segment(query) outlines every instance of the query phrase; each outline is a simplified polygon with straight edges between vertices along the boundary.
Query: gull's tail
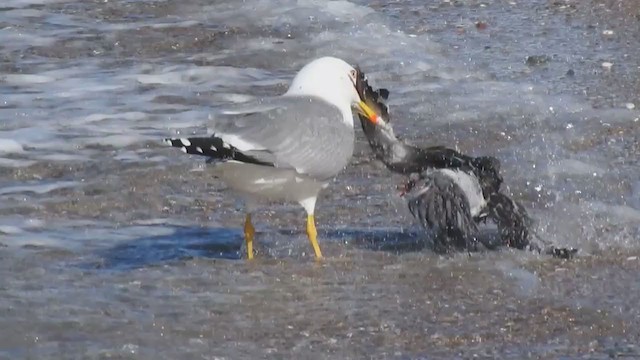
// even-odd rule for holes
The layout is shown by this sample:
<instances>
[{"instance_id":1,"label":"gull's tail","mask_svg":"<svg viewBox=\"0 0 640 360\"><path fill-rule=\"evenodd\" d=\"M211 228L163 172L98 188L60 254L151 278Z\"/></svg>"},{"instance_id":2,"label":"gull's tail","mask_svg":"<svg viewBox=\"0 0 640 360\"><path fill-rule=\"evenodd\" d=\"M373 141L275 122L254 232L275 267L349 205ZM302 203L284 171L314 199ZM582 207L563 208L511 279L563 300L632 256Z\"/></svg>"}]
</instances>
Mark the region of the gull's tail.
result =
<instances>
[{"instance_id":1,"label":"gull's tail","mask_svg":"<svg viewBox=\"0 0 640 360\"><path fill-rule=\"evenodd\" d=\"M180 148L184 153L208 157L211 161L220 160L233 160L241 162L262 165L273 165L270 163L261 161L251 156L249 156L241 152L236 148L223 141L222 138L214 136L208 137L173 138L164 139L164 142L170 146Z\"/></svg>"}]
</instances>

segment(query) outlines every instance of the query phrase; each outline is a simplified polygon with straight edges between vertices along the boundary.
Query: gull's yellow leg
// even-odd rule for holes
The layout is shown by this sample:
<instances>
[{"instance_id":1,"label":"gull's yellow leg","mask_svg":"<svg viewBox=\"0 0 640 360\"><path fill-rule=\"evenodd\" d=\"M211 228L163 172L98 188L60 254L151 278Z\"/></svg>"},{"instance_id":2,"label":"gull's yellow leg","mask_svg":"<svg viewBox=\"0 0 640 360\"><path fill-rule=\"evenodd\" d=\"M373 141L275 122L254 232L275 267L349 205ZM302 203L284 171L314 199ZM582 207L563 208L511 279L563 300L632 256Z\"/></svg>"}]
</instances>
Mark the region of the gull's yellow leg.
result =
<instances>
[{"instance_id":1,"label":"gull's yellow leg","mask_svg":"<svg viewBox=\"0 0 640 360\"><path fill-rule=\"evenodd\" d=\"M315 225L314 215L311 214L307 216L307 234L315 253L316 258L318 259L322 258L322 254L319 246L317 240L317 231Z\"/></svg>"},{"instance_id":2,"label":"gull's yellow leg","mask_svg":"<svg viewBox=\"0 0 640 360\"><path fill-rule=\"evenodd\" d=\"M248 259L253 259L253 241L255 233L255 230L252 224L251 219L251 214L247 212L245 219L244 228L244 232Z\"/></svg>"}]
</instances>

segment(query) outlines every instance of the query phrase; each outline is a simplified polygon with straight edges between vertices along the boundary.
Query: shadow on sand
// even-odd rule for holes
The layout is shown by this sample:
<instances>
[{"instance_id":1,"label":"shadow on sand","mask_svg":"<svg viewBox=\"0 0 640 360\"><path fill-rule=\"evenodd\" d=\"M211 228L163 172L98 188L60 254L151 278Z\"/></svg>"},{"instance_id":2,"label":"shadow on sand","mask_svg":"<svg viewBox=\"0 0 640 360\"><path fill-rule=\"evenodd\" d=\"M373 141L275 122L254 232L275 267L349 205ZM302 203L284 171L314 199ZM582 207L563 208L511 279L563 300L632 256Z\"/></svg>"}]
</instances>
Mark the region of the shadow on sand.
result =
<instances>
[{"instance_id":1,"label":"shadow on sand","mask_svg":"<svg viewBox=\"0 0 640 360\"><path fill-rule=\"evenodd\" d=\"M237 260L242 258L243 234L238 228L232 228L172 227L174 231L168 235L157 235L139 238L123 242L98 253L99 261L95 267L103 269L124 270L160 265L177 261L183 261L195 258L208 258ZM431 246L430 242L424 239L424 235L416 231L402 231L397 229L383 228L355 228L347 229L320 231L318 235L322 242L330 241L335 243L348 244L357 248L375 251L385 251L399 253L420 251ZM276 230L274 234L260 233L256 236L266 235L280 239L305 237L304 233L298 230Z\"/></svg>"}]
</instances>

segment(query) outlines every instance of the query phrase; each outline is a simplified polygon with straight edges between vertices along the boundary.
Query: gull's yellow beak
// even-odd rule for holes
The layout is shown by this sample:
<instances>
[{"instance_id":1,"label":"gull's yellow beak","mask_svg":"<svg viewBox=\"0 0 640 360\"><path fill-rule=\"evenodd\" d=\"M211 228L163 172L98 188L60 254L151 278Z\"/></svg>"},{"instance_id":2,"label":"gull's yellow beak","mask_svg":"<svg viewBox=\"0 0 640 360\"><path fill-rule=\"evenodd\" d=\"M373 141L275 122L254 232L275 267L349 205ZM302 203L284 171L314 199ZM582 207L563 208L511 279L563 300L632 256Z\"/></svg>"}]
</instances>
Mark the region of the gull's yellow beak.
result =
<instances>
[{"instance_id":1,"label":"gull's yellow beak","mask_svg":"<svg viewBox=\"0 0 640 360\"><path fill-rule=\"evenodd\" d=\"M357 105L357 109L360 114L364 116L376 126L379 122L379 117L364 101L360 101Z\"/></svg>"}]
</instances>

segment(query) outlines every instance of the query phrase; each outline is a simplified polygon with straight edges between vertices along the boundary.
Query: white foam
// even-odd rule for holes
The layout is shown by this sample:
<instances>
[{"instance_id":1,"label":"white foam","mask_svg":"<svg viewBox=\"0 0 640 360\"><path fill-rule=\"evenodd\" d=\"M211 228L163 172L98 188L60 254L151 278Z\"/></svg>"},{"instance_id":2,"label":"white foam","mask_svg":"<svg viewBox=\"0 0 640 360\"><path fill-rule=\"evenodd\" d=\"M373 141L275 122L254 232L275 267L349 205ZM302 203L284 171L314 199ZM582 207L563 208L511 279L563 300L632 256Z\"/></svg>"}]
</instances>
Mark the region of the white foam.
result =
<instances>
[{"instance_id":1,"label":"white foam","mask_svg":"<svg viewBox=\"0 0 640 360\"><path fill-rule=\"evenodd\" d=\"M0 243L7 246L20 246L30 244L35 245L52 244L51 242L39 240L31 240L34 238L38 238L41 236L35 235L29 231L37 231L42 229L44 222L37 219L25 219L20 216L8 216L0 217Z\"/></svg>"},{"instance_id":2,"label":"white foam","mask_svg":"<svg viewBox=\"0 0 640 360\"><path fill-rule=\"evenodd\" d=\"M56 79L52 77L43 75L31 74L0 74L0 80L10 85L21 85L38 84L42 84L55 81Z\"/></svg>"},{"instance_id":3,"label":"white foam","mask_svg":"<svg viewBox=\"0 0 640 360\"><path fill-rule=\"evenodd\" d=\"M126 87L123 85L109 85L89 84L85 82L81 86L73 87L57 92L53 95L57 97L64 98L74 98L83 97L90 93L94 92L96 93L111 92L121 90ZM73 82L68 80L66 82L69 86L73 86Z\"/></svg>"},{"instance_id":4,"label":"white foam","mask_svg":"<svg viewBox=\"0 0 640 360\"><path fill-rule=\"evenodd\" d=\"M624 222L640 222L640 210L638 210L628 206L622 205L607 204L603 202L599 201L590 202L590 206L594 211L598 212L607 217L608 221L613 223Z\"/></svg>"},{"instance_id":5,"label":"white foam","mask_svg":"<svg viewBox=\"0 0 640 360\"><path fill-rule=\"evenodd\" d=\"M11 247L38 246L36 247L61 247L62 241L54 236L48 234L40 233L31 233L25 232L15 234L9 237L5 244Z\"/></svg>"},{"instance_id":6,"label":"white foam","mask_svg":"<svg viewBox=\"0 0 640 360\"><path fill-rule=\"evenodd\" d=\"M22 153L24 150L21 144L14 140L10 139L8 139L0 138L0 153Z\"/></svg>"},{"instance_id":7,"label":"white foam","mask_svg":"<svg viewBox=\"0 0 640 360\"><path fill-rule=\"evenodd\" d=\"M0 219L0 233L9 234L19 234L23 233L28 230L34 230L43 228L45 226L45 222L39 219L31 218L26 219L20 216L5 216Z\"/></svg>"},{"instance_id":8,"label":"white foam","mask_svg":"<svg viewBox=\"0 0 640 360\"><path fill-rule=\"evenodd\" d=\"M46 7L33 12L26 8L23 15L46 17L46 24L64 25L64 30L43 28L27 32L17 27L0 30L0 39L7 43L12 39L19 42L19 47L50 46L60 39L77 37L77 30L67 25L79 25L110 34L117 29L192 27L213 21L228 26L236 25L253 33L257 25L278 28L290 27L310 40L302 42L282 42L279 36L253 34L244 41L230 43L230 48L214 53L188 54L186 58L202 63L231 64L235 66L194 66L192 61L174 61L127 64L117 67L105 66L112 58L94 57L71 63L51 62L34 67L29 74L5 74L6 82L23 87L28 91L8 95L3 98L11 108L0 109L0 116L9 120L1 125L8 129L19 129L0 134L34 150L26 152L27 157L52 161L82 161L91 157L74 158L69 155L80 147L94 144L119 147L135 145L140 138L149 139L149 129L158 129L154 134L161 138L174 129L181 136L202 131L207 113L226 103L244 102L253 98L245 93L254 87L269 86L285 86L294 72L313 55L310 51L333 53L347 51L351 56L370 48L363 39L377 40L392 35L391 45L401 36L381 21L370 27L367 17L377 15L372 9L343 1L327 3L304 1L300 4L284 3L277 7L255 0L250 0L239 7L228 3L214 4L206 7L186 5L180 8L181 17L137 21L123 25L108 23L86 23L82 15L73 17L58 13L52 14ZM185 98L189 104L159 104L152 100L163 95ZM233 60L239 54L245 54L249 60L261 55L261 60L255 68ZM335 24L336 31L306 32L322 24ZM19 166L25 163L7 159L3 163L8 166ZM140 92L135 84L158 86ZM423 70L431 64L426 60L416 67ZM344 29L348 29L353 38L344 38ZM380 48L375 50L388 55L391 50ZM416 39L416 44L430 43L424 39ZM18 1L13 5L28 4L30 0ZM281 50L292 50L290 54L274 53ZM370 64L379 61L371 57ZM255 53L258 48L267 52ZM32 3L47 3L40 0Z\"/></svg>"},{"instance_id":9,"label":"white foam","mask_svg":"<svg viewBox=\"0 0 640 360\"><path fill-rule=\"evenodd\" d=\"M161 124L164 129L174 130L170 134L186 134L191 135L191 128L202 127L209 114L207 109L199 109L197 110L191 110L167 116ZM184 137L182 136L172 136L175 137Z\"/></svg>"},{"instance_id":10,"label":"white foam","mask_svg":"<svg viewBox=\"0 0 640 360\"><path fill-rule=\"evenodd\" d=\"M360 6L348 1L330 1L326 3L326 7L323 9L326 10L328 14L335 16L337 20L348 21L354 21L360 20L369 15L375 13L373 9L366 7ZM309 5L319 5L315 2L309 1L301 1L301 3Z\"/></svg>"},{"instance_id":11,"label":"white foam","mask_svg":"<svg viewBox=\"0 0 640 360\"><path fill-rule=\"evenodd\" d=\"M118 235L119 239L124 240L129 240L144 237L163 236L167 236L175 233L175 229L171 227L153 226L156 224L151 224L151 226L140 225L121 228L114 230L110 230L114 233Z\"/></svg>"},{"instance_id":12,"label":"white foam","mask_svg":"<svg viewBox=\"0 0 640 360\"><path fill-rule=\"evenodd\" d=\"M89 156L83 154L73 153L72 154L66 153L53 153L51 154L37 155L37 159L42 160L56 162L70 162L75 161L80 162L90 160Z\"/></svg>"},{"instance_id":13,"label":"white foam","mask_svg":"<svg viewBox=\"0 0 640 360\"><path fill-rule=\"evenodd\" d=\"M40 10L34 9L13 9L15 10L3 11L3 15L7 16L7 18L40 18L45 16L46 12Z\"/></svg>"},{"instance_id":14,"label":"white foam","mask_svg":"<svg viewBox=\"0 0 640 360\"><path fill-rule=\"evenodd\" d=\"M112 135L108 135L94 138L84 139L82 142L84 146L91 145L110 146L118 148L122 147L126 147L134 144L144 142L145 139L139 135L135 134L116 134Z\"/></svg>"},{"instance_id":15,"label":"white foam","mask_svg":"<svg viewBox=\"0 0 640 360\"><path fill-rule=\"evenodd\" d=\"M8 28L0 29L0 41L10 49L16 49L23 48L29 46L49 46L55 43L56 40L55 37L34 35L21 31L16 28L12 28Z\"/></svg>"},{"instance_id":16,"label":"white foam","mask_svg":"<svg viewBox=\"0 0 640 360\"><path fill-rule=\"evenodd\" d=\"M75 181L58 181L60 182L42 183L38 183L30 185L23 185L11 186L0 188L0 195L15 194L22 193L26 193L45 194L56 190L73 187L78 185L79 183Z\"/></svg>"},{"instance_id":17,"label":"white foam","mask_svg":"<svg viewBox=\"0 0 640 360\"><path fill-rule=\"evenodd\" d=\"M45 5L49 4L62 3L72 1L70 0L3 0L3 6L10 8L24 8L36 5Z\"/></svg>"},{"instance_id":18,"label":"white foam","mask_svg":"<svg viewBox=\"0 0 640 360\"><path fill-rule=\"evenodd\" d=\"M22 229L16 226L6 225L0 225L0 234L5 234L10 235L22 233L23 231Z\"/></svg>"},{"instance_id":19,"label":"white foam","mask_svg":"<svg viewBox=\"0 0 640 360\"><path fill-rule=\"evenodd\" d=\"M4 131L0 131L0 137L7 139L12 139L17 142L21 144L28 144L29 147L37 147L43 143L49 141L53 138L55 138L55 132L51 129L44 126L35 126L31 127L25 127L13 130Z\"/></svg>"},{"instance_id":20,"label":"white foam","mask_svg":"<svg viewBox=\"0 0 640 360\"><path fill-rule=\"evenodd\" d=\"M142 160L142 158L137 152L133 151L122 151L124 152L119 152L114 158L115 160L122 161L138 161Z\"/></svg>"},{"instance_id":21,"label":"white foam","mask_svg":"<svg viewBox=\"0 0 640 360\"><path fill-rule=\"evenodd\" d=\"M601 175L605 173L605 169L594 165L590 164L574 159L562 159L555 164L548 166L548 173L552 176L560 174L573 175L585 175L592 176Z\"/></svg>"},{"instance_id":22,"label":"white foam","mask_svg":"<svg viewBox=\"0 0 640 360\"><path fill-rule=\"evenodd\" d=\"M84 117L82 122L85 123L99 122L99 121L115 119L121 119L129 121L138 121L143 120L147 118L147 114L142 112L126 112L122 113L110 114L97 113Z\"/></svg>"},{"instance_id":23,"label":"white foam","mask_svg":"<svg viewBox=\"0 0 640 360\"><path fill-rule=\"evenodd\" d=\"M9 159L0 157L0 168L4 167L7 168L18 168L27 167L32 165L36 163L37 162L32 160L14 159Z\"/></svg>"},{"instance_id":24,"label":"white foam","mask_svg":"<svg viewBox=\"0 0 640 360\"><path fill-rule=\"evenodd\" d=\"M167 218L152 218L148 219L137 220L132 223L136 225L147 226L154 226L158 225L173 226L188 225L183 221ZM162 234L165 235L170 235L170 231Z\"/></svg>"},{"instance_id":25,"label":"white foam","mask_svg":"<svg viewBox=\"0 0 640 360\"><path fill-rule=\"evenodd\" d=\"M186 21L163 23L156 23L151 25L152 28L162 29L166 28L185 27L189 27L197 25L201 24L200 23L200 22L193 20L184 20Z\"/></svg>"},{"instance_id":26,"label":"white foam","mask_svg":"<svg viewBox=\"0 0 640 360\"><path fill-rule=\"evenodd\" d=\"M265 80L269 75L264 70L248 68L238 68L227 66L207 66L193 67L171 66L158 69L153 74L139 74L127 76L134 79L141 84L152 84L178 86L188 84L197 84L206 83L208 87L238 83L245 83L257 80Z\"/></svg>"},{"instance_id":27,"label":"white foam","mask_svg":"<svg viewBox=\"0 0 640 360\"><path fill-rule=\"evenodd\" d=\"M216 94L216 98L221 102L240 103L248 102L254 100L256 98L250 95L243 94L227 93L222 93L220 94Z\"/></svg>"}]
</instances>

